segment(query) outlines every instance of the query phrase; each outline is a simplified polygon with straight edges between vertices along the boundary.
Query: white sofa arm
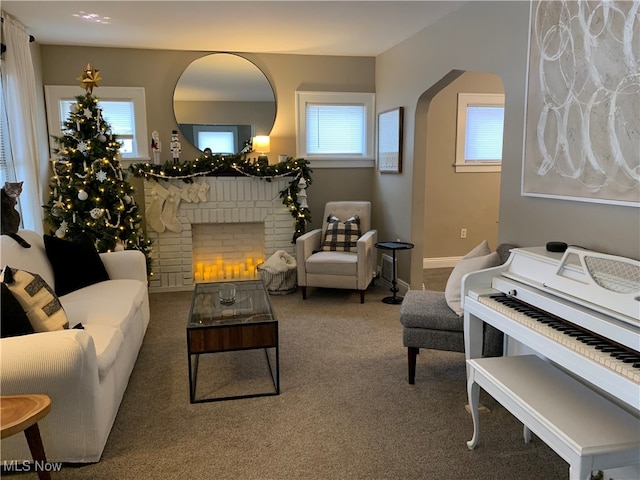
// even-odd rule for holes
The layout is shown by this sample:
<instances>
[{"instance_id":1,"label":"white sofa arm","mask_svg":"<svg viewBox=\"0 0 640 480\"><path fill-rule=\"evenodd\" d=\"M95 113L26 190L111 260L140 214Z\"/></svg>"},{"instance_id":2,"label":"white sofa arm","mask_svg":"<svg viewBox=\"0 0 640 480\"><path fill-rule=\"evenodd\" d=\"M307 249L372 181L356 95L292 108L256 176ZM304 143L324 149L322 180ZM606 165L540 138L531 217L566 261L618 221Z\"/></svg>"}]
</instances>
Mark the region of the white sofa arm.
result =
<instances>
[{"instance_id":1,"label":"white sofa arm","mask_svg":"<svg viewBox=\"0 0 640 480\"><path fill-rule=\"evenodd\" d=\"M3 394L39 393L53 394L58 393L65 397L69 395L77 396L77 391L96 391L99 378L95 347L90 335L80 329L66 329L56 331L4 338L0 342L0 363L1 367L0 386Z\"/></svg>"},{"instance_id":2,"label":"white sofa arm","mask_svg":"<svg viewBox=\"0 0 640 480\"><path fill-rule=\"evenodd\" d=\"M113 252L101 253L100 257L109 275L110 279L130 279L139 280L146 284L147 282L147 272L145 255L140 250L125 250Z\"/></svg>"},{"instance_id":3,"label":"white sofa arm","mask_svg":"<svg viewBox=\"0 0 640 480\"><path fill-rule=\"evenodd\" d=\"M357 282L359 290L364 290L375 276L376 272L376 260L377 256L375 248L375 243L377 243L377 230L370 230L360 237L357 242L357 250L358 258L364 261L359 265L358 274Z\"/></svg>"}]
</instances>

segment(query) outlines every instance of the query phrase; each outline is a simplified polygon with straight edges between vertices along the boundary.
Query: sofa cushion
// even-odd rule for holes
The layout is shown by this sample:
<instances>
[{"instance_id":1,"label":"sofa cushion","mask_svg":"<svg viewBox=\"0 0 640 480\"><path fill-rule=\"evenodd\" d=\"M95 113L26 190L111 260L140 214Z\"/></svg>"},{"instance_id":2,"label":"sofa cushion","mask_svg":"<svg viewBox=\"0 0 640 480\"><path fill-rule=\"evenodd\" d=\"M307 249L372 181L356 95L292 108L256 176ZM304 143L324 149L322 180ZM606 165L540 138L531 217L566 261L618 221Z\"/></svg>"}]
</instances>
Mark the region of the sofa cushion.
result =
<instances>
[{"instance_id":1,"label":"sofa cushion","mask_svg":"<svg viewBox=\"0 0 640 480\"><path fill-rule=\"evenodd\" d=\"M0 283L1 289L1 296L0 300L1 304L0 325L0 338L10 337L29 334L34 332L27 316L18 300L13 295L4 283Z\"/></svg>"},{"instance_id":2,"label":"sofa cushion","mask_svg":"<svg viewBox=\"0 0 640 480\"><path fill-rule=\"evenodd\" d=\"M6 266L2 273L2 281L21 305L29 320L35 332L42 332L67 329L69 324L66 314L58 298L53 290L39 275Z\"/></svg>"},{"instance_id":3,"label":"sofa cushion","mask_svg":"<svg viewBox=\"0 0 640 480\"><path fill-rule=\"evenodd\" d=\"M335 215L331 214L327 217L327 224L322 245L322 251L339 251L352 252L357 250L357 239L361 236L360 221L360 217L355 215L342 222Z\"/></svg>"},{"instance_id":4,"label":"sofa cushion","mask_svg":"<svg viewBox=\"0 0 640 480\"><path fill-rule=\"evenodd\" d=\"M132 320L143 303L146 293L146 284L136 280L124 279L117 279L94 284L60 297L71 324L81 323L86 327L93 324L101 324L118 328L126 337L132 325Z\"/></svg>"},{"instance_id":5,"label":"sofa cushion","mask_svg":"<svg viewBox=\"0 0 640 480\"><path fill-rule=\"evenodd\" d=\"M357 272L357 254L353 252L329 252L322 251L311 255L306 261L306 270L308 274L337 275L356 276Z\"/></svg>"},{"instance_id":6,"label":"sofa cushion","mask_svg":"<svg viewBox=\"0 0 640 480\"><path fill-rule=\"evenodd\" d=\"M92 337L96 352L96 356L99 378L102 379L110 370L117 357L120 350L124 343L124 335L119 329L108 325L92 324L84 325L84 330Z\"/></svg>"},{"instance_id":7,"label":"sofa cushion","mask_svg":"<svg viewBox=\"0 0 640 480\"><path fill-rule=\"evenodd\" d=\"M89 285L108 280L109 276L93 244L89 241L72 242L48 235L44 235L43 239L47 255L53 269L55 280L55 292L61 296Z\"/></svg>"},{"instance_id":8,"label":"sofa cushion","mask_svg":"<svg viewBox=\"0 0 640 480\"><path fill-rule=\"evenodd\" d=\"M463 332L463 323L462 318L455 313L448 305L445 296L444 292L429 291L421 290L408 290L404 296L400 309L400 320L405 328L419 328L437 330Z\"/></svg>"}]
</instances>

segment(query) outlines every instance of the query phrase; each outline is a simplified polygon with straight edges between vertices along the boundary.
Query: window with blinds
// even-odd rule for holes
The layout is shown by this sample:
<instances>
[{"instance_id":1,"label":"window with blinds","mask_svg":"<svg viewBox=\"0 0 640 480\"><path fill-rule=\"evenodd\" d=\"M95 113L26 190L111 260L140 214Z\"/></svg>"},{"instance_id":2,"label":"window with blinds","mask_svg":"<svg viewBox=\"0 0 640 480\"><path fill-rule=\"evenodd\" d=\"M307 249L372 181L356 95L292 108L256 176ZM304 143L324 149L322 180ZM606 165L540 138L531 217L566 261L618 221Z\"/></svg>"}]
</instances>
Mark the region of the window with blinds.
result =
<instances>
[{"instance_id":1,"label":"window with blinds","mask_svg":"<svg viewBox=\"0 0 640 480\"><path fill-rule=\"evenodd\" d=\"M471 94L459 93L458 98L458 104L455 172L501 171L504 124L504 94Z\"/></svg>"},{"instance_id":2,"label":"window with blinds","mask_svg":"<svg viewBox=\"0 0 640 480\"><path fill-rule=\"evenodd\" d=\"M149 147L150 141L147 136L145 92L143 87L101 87L93 93L99 99L99 107L102 111L102 115L109 124L121 145L120 152L122 159L136 161L149 160ZM68 119L71 109L76 102L75 98L83 93L78 87L62 86L45 86L45 98L49 131L52 136L61 136L64 122ZM56 146L52 139L51 148L52 153Z\"/></svg>"},{"instance_id":3,"label":"window with blinds","mask_svg":"<svg viewBox=\"0 0 640 480\"><path fill-rule=\"evenodd\" d=\"M348 167L373 166L374 110L374 93L306 92L296 92L297 124L297 155L311 161L315 166Z\"/></svg>"}]
</instances>

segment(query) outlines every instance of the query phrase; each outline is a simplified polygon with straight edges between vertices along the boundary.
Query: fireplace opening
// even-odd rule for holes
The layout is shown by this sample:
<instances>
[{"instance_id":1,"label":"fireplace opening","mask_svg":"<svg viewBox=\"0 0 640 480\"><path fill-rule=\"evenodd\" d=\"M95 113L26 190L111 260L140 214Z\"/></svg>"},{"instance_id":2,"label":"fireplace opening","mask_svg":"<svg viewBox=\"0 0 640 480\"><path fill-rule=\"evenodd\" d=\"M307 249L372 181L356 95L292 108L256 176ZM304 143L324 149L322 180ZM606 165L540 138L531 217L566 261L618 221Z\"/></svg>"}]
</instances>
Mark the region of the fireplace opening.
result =
<instances>
[{"instance_id":1,"label":"fireplace opening","mask_svg":"<svg viewBox=\"0 0 640 480\"><path fill-rule=\"evenodd\" d=\"M265 260L265 230L264 223L258 222L250 222L248 223L216 223L196 224L192 226L192 255L193 261L194 283L206 281L224 281L250 279L257 278L257 265Z\"/></svg>"}]
</instances>

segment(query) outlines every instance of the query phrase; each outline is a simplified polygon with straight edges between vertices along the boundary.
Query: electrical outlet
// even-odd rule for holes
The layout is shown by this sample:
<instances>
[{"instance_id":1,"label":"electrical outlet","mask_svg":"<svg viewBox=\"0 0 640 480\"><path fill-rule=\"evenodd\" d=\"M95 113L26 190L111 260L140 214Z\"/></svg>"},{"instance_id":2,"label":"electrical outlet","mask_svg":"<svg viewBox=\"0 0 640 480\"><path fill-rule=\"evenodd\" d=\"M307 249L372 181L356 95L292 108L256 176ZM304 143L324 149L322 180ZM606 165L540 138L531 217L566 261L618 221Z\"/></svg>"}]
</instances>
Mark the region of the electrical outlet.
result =
<instances>
[{"instance_id":1,"label":"electrical outlet","mask_svg":"<svg viewBox=\"0 0 640 480\"><path fill-rule=\"evenodd\" d=\"M467 230L466 228L462 228L460 232L460 238L462 239L466 239L467 237Z\"/></svg>"}]
</instances>

